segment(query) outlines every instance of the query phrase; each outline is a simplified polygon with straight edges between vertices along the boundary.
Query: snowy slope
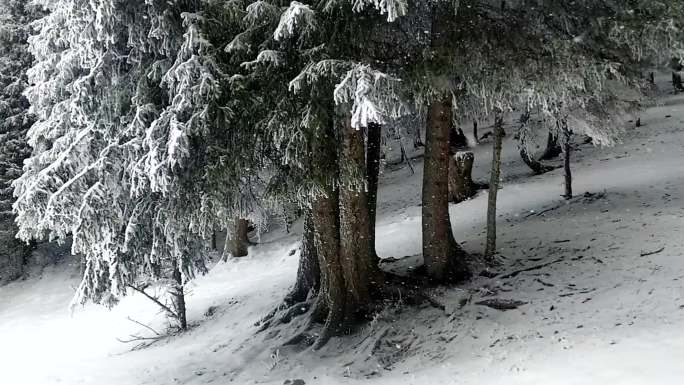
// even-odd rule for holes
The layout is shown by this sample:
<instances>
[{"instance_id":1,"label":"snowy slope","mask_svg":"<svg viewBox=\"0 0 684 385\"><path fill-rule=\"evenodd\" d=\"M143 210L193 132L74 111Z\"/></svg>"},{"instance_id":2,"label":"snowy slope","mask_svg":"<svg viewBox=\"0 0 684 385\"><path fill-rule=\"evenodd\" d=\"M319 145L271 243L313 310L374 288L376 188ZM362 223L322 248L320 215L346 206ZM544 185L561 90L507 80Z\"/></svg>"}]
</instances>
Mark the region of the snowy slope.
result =
<instances>
[{"instance_id":1,"label":"snowy slope","mask_svg":"<svg viewBox=\"0 0 684 385\"><path fill-rule=\"evenodd\" d=\"M268 233L246 259L216 265L209 274L191 283L188 304L192 330L137 350L115 340L134 334L153 335L150 331L128 320L127 316L163 331L165 320L145 299L134 295L112 310L90 305L70 315L67 307L77 281L76 267L65 263L48 269L41 277L0 287L0 384L282 384L287 379L301 378L308 384L536 384L677 384L684 375L684 297L684 199L684 96L668 96L641 116L645 126L629 132L623 144L605 150L582 144L573 165L577 198L568 203L563 202L561 170L542 176L531 176L519 159L511 137L505 147L503 175L506 181L500 195L499 245L504 259L501 273L549 264L505 279L479 277L460 288L440 289L430 295L446 306L446 312L427 305L418 308L400 304L391 306L354 336L334 339L320 352L278 347L301 327L304 319L258 334L254 323L282 300L296 273L296 269L298 234ZM377 249L384 258L420 255L420 164L418 160L415 175L406 168L385 172L381 181ZM483 249L486 194L451 208L455 234L469 252L478 253ZM501 312L474 303L489 297L519 300L528 303L515 310ZM486 180L490 154L488 145L477 146L475 179ZM210 315L204 315L211 305L218 308Z\"/></svg>"}]
</instances>

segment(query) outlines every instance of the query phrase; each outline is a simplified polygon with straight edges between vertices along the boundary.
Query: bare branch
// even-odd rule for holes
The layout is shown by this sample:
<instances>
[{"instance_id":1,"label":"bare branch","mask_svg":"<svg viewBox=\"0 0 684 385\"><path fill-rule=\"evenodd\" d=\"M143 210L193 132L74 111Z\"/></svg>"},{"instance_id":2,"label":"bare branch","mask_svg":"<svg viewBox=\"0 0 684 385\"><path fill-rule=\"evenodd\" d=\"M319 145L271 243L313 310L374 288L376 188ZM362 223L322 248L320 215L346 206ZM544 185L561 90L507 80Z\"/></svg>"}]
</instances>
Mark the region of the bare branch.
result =
<instances>
[{"instance_id":1,"label":"bare branch","mask_svg":"<svg viewBox=\"0 0 684 385\"><path fill-rule=\"evenodd\" d=\"M141 326L153 332L155 335L160 336L161 334L157 332L157 331L148 325L144 324L129 317L127 317L128 320Z\"/></svg>"},{"instance_id":2,"label":"bare branch","mask_svg":"<svg viewBox=\"0 0 684 385\"><path fill-rule=\"evenodd\" d=\"M146 341L150 340L155 341L164 338L165 336L145 337L140 336L136 335L130 335L130 339L125 340L117 337L116 340L122 343L128 343L142 341Z\"/></svg>"},{"instance_id":3,"label":"bare branch","mask_svg":"<svg viewBox=\"0 0 684 385\"><path fill-rule=\"evenodd\" d=\"M146 292L145 293L144 288L148 286L146 286L139 288L129 284L125 285L135 291L140 293L155 303L168 313L171 317L178 319L179 318L178 314L166 305L162 303L156 298L150 295Z\"/></svg>"}]
</instances>

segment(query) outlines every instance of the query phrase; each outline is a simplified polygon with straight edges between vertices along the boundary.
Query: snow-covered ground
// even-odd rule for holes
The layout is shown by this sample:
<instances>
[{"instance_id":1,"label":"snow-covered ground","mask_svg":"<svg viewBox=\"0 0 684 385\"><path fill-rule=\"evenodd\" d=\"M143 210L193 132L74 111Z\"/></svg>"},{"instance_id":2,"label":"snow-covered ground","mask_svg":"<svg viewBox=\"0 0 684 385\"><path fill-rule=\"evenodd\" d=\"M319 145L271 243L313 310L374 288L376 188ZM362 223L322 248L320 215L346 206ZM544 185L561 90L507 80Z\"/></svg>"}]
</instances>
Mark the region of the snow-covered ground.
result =
<instances>
[{"instance_id":1,"label":"snow-covered ground","mask_svg":"<svg viewBox=\"0 0 684 385\"><path fill-rule=\"evenodd\" d=\"M153 335L150 331L130 321L129 317L163 331L166 320L141 296L131 296L111 311L91 304L70 314L67 308L78 279L75 266L64 263L46 269L40 277L0 287L0 384L279 384L288 379L302 379L308 384L471 384L475 385L516 384L678 384L684 376L684 201L684 96L665 95L659 104L642 114L643 128L630 130L623 143L607 150L581 145L573 164L577 197L568 203L562 200L562 171L533 177L519 159L512 137L506 140L503 171L505 183L499 197L499 246L505 261L500 273L547 265L506 278L479 277L462 287L437 290L430 295L446 306L446 311L427 305L420 307L397 304L388 308L354 336L334 339L318 353L280 345L295 333L305 319L258 334L254 323L280 302L294 280L297 264L298 233L269 232L245 259L217 264L208 274L190 283L188 306L192 330L137 350L116 340L134 334ZM385 171L381 184L376 248L381 256L398 258L420 254L420 164L418 160L415 175L406 168ZM468 252L479 253L483 249L486 193L451 208L454 231ZM485 298L514 299L528 304L504 313L475 303ZM476 148L475 179L486 180L490 155L488 144Z\"/></svg>"}]
</instances>

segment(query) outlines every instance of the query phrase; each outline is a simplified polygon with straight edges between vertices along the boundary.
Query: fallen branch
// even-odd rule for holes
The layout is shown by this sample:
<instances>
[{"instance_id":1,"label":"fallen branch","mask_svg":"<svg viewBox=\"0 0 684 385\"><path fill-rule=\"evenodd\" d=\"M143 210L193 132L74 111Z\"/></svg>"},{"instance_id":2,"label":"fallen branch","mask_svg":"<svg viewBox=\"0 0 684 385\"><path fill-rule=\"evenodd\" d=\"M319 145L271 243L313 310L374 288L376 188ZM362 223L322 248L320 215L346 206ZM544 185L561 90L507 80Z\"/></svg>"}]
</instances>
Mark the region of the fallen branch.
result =
<instances>
[{"instance_id":1,"label":"fallen branch","mask_svg":"<svg viewBox=\"0 0 684 385\"><path fill-rule=\"evenodd\" d=\"M144 337L136 335L130 335L131 339L127 340L123 340L117 337L116 340L122 343L128 343L142 341L147 341L151 340L155 341L164 338L165 336Z\"/></svg>"},{"instance_id":2,"label":"fallen branch","mask_svg":"<svg viewBox=\"0 0 684 385\"><path fill-rule=\"evenodd\" d=\"M477 305L486 306L492 308L496 310L504 311L517 309L519 307L528 303L526 302L516 300L500 299L488 299L482 301L476 302Z\"/></svg>"},{"instance_id":3,"label":"fallen branch","mask_svg":"<svg viewBox=\"0 0 684 385\"><path fill-rule=\"evenodd\" d=\"M525 218L528 218L534 216L540 216L546 213L557 209L563 206L563 204L559 205L557 205L546 209L539 212L533 212L525 216Z\"/></svg>"},{"instance_id":4,"label":"fallen branch","mask_svg":"<svg viewBox=\"0 0 684 385\"><path fill-rule=\"evenodd\" d=\"M500 279L504 279L516 277L518 275L524 272L532 271L541 269L550 265L561 262L565 259L562 257L554 261L534 266L518 270L512 272L498 277Z\"/></svg>"},{"instance_id":5,"label":"fallen branch","mask_svg":"<svg viewBox=\"0 0 684 385\"><path fill-rule=\"evenodd\" d=\"M547 282L544 281L538 278L535 280L540 283L544 286L549 287L554 287L555 285L551 283Z\"/></svg>"},{"instance_id":6,"label":"fallen branch","mask_svg":"<svg viewBox=\"0 0 684 385\"><path fill-rule=\"evenodd\" d=\"M650 252L641 251L640 256L641 257L643 257L653 255L660 253L665 250L665 247L662 247L654 251Z\"/></svg>"},{"instance_id":7,"label":"fallen branch","mask_svg":"<svg viewBox=\"0 0 684 385\"><path fill-rule=\"evenodd\" d=\"M162 335L159 333L154 329L148 325L144 324L129 317L127 317L128 320L145 328L153 332L155 335L160 336Z\"/></svg>"}]
</instances>

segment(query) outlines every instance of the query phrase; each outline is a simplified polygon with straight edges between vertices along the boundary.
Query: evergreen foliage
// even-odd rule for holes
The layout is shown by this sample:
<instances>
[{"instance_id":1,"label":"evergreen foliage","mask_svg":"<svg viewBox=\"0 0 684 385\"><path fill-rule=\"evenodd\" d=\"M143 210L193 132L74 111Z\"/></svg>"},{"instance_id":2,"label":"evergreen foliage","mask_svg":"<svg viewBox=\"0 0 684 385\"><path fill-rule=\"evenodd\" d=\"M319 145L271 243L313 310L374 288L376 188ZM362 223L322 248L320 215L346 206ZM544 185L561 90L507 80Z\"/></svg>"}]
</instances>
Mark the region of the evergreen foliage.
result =
<instances>
[{"instance_id":1,"label":"evergreen foliage","mask_svg":"<svg viewBox=\"0 0 684 385\"><path fill-rule=\"evenodd\" d=\"M426 127L428 138L429 177L446 175L449 133L459 122L495 117L498 125L515 112L534 113L543 124L589 135L597 144L610 145L620 139L624 125L618 118L644 104L642 70L682 56L682 5L677 1L546 0L374 1L283 2L278 0L148 0L141 2L106 0L35 0L48 12L32 24L38 31L25 43L32 15L19 0L2 2L12 19L2 19L0 162L0 214L9 211L9 180L13 180L19 239L73 240L72 253L83 256L85 269L74 303L92 301L111 306L122 296L158 283L169 287L173 304L166 310L186 328L183 284L205 270L209 241L218 229L233 228L247 217L262 230L276 212L310 211L320 266L320 286L313 318L326 324L317 346L371 307L369 302L385 295L386 278L378 269L374 245L364 246L373 232L375 191L378 176L369 175L371 129L400 134L407 123ZM451 235L447 199L438 199L426 206L446 215L424 212L423 223L440 216L445 260L461 250ZM461 252L459 261L427 266L429 277L444 282L468 277L467 256ZM424 192L433 193L429 188L446 181L425 179ZM26 143L32 151L20 173L18 166L28 154Z\"/></svg>"}]
</instances>

